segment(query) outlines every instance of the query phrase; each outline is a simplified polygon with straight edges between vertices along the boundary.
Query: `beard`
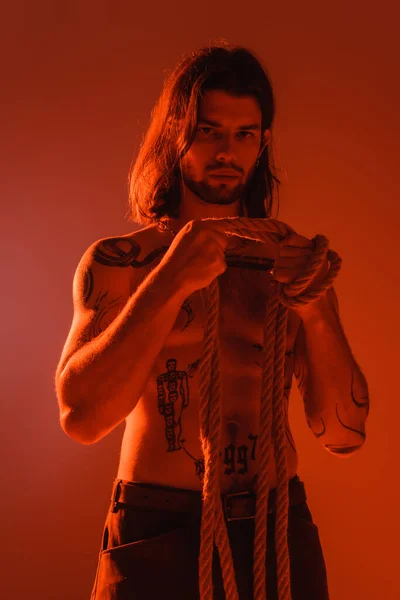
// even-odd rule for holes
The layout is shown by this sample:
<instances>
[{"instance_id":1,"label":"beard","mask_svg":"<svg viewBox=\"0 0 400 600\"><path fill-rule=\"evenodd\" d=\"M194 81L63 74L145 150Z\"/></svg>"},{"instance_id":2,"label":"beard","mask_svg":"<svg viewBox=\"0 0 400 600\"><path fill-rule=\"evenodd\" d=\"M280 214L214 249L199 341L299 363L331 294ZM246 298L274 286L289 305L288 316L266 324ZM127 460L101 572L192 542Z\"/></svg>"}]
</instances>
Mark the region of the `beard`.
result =
<instances>
[{"instance_id":1,"label":"beard","mask_svg":"<svg viewBox=\"0 0 400 600\"><path fill-rule=\"evenodd\" d=\"M228 267L218 278L220 294L220 302L221 308L230 307L243 312L251 312L250 305L254 300L254 296L260 294L262 283L263 272L246 268ZM246 201L250 188L255 167L251 169L245 183L240 183L233 187L228 183L209 185L206 179L199 181L193 180L190 165L182 169L182 178L187 187L207 204L220 205L230 205L240 200L240 216L247 216ZM235 237L230 252L252 243L252 240Z\"/></svg>"},{"instance_id":2,"label":"beard","mask_svg":"<svg viewBox=\"0 0 400 600\"><path fill-rule=\"evenodd\" d=\"M230 183L222 182L209 185L207 177L200 181L193 180L192 170L188 164L186 167L181 166L182 179L186 186L197 196L207 204L218 205L231 205L238 201L243 205L247 196L254 171L254 166L250 171L245 182L241 182L232 187Z\"/></svg>"},{"instance_id":3,"label":"beard","mask_svg":"<svg viewBox=\"0 0 400 600\"><path fill-rule=\"evenodd\" d=\"M213 186L208 184L206 181L195 181L184 177L184 182L189 189L197 196L202 199L205 203L215 205L231 205L238 201L242 197L245 187L244 183L237 185L233 188L231 188L229 183L222 183Z\"/></svg>"}]
</instances>

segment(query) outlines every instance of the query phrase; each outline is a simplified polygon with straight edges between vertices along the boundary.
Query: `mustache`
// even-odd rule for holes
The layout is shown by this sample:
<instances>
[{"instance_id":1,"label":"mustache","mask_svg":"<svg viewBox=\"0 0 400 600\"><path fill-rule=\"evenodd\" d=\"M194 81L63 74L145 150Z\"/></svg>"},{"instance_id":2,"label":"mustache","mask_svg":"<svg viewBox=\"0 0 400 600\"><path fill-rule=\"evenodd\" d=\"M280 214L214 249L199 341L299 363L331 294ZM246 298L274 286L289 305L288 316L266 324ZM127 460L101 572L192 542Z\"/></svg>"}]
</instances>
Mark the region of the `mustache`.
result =
<instances>
[{"instance_id":1,"label":"mustache","mask_svg":"<svg viewBox=\"0 0 400 600\"><path fill-rule=\"evenodd\" d=\"M232 174L243 174L236 168L231 166L225 165L227 166L216 165L218 166L210 167L209 170L212 173L217 173L221 171L232 171Z\"/></svg>"}]
</instances>

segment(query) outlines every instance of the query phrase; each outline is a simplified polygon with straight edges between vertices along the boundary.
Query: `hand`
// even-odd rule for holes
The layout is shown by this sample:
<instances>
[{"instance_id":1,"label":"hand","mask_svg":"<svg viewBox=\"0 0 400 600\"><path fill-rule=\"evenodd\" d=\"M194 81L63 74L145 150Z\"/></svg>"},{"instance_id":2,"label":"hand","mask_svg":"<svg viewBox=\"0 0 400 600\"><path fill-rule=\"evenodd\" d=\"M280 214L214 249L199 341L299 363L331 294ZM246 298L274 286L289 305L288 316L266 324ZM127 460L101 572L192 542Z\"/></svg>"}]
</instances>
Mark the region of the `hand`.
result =
<instances>
[{"instance_id":1,"label":"hand","mask_svg":"<svg viewBox=\"0 0 400 600\"><path fill-rule=\"evenodd\" d=\"M206 218L187 222L178 233L161 261L160 266L168 271L171 277L175 279L177 287L187 297L194 292L207 287L227 269L225 253L231 240L226 233L226 224L220 223L221 219L213 218Z\"/></svg>"},{"instance_id":2,"label":"hand","mask_svg":"<svg viewBox=\"0 0 400 600\"><path fill-rule=\"evenodd\" d=\"M314 245L313 241L296 233L291 233L278 244L278 255L276 259L274 270L274 279L280 283L289 284L305 272L307 264L314 250ZM329 270L329 262L327 258L327 250L324 261L319 270L314 276L306 290L307 292L317 287L320 282L324 280Z\"/></svg>"}]
</instances>

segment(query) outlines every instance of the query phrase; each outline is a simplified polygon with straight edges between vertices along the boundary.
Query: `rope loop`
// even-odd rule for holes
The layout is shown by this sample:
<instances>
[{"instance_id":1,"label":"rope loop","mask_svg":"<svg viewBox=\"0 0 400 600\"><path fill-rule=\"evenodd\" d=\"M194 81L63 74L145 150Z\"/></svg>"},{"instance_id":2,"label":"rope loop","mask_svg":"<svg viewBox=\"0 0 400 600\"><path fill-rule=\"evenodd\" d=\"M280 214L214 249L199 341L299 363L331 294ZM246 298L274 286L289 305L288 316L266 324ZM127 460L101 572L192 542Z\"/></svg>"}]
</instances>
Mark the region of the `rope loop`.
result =
<instances>
[{"instance_id":1,"label":"rope loop","mask_svg":"<svg viewBox=\"0 0 400 600\"><path fill-rule=\"evenodd\" d=\"M315 302L331 287L339 272L342 264L342 260L335 251L328 249L329 240L324 236L319 234L312 238L314 244L314 250L311 256L304 272L297 277L294 281L289 284L282 284L279 293L279 299L280 303L289 308L296 307ZM329 270L323 281L317 285L313 285L313 289L307 290L309 286L325 261L326 256L329 262Z\"/></svg>"},{"instance_id":2,"label":"rope loop","mask_svg":"<svg viewBox=\"0 0 400 600\"><path fill-rule=\"evenodd\" d=\"M318 234L312 238L314 249L304 273L298 276L296 280L289 284L278 283L277 292L280 303L288 308L300 306L317 301L332 285L341 268L342 260L335 251L328 248L330 242L324 235ZM236 236L255 241L271 241L278 244L285 240L288 236L297 233L294 229L282 221L274 219L239 217L229 217L225 218L215 218L217 222L227 225L226 234ZM327 255L330 265L330 269L324 280L312 289L307 289L324 262Z\"/></svg>"}]
</instances>

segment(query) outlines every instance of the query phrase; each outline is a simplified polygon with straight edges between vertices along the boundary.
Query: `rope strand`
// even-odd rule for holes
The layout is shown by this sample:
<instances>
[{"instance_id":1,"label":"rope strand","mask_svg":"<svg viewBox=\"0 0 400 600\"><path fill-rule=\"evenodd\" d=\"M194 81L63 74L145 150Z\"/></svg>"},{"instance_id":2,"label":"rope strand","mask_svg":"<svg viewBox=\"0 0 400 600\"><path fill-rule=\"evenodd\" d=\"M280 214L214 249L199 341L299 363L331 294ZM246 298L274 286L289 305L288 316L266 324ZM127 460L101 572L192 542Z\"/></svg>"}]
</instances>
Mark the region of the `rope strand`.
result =
<instances>
[{"instance_id":1,"label":"rope strand","mask_svg":"<svg viewBox=\"0 0 400 600\"><path fill-rule=\"evenodd\" d=\"M253 570L254 588L254 600L267 600L266 582L267 527L270 464L272 450L275 456L277 477L275 543L277 563L278 600L291 600L290 577L290 562L287 533L289 505L283 393L288 308L316 301L332 284L340 269L342 261L334 251L328 250L328 239L318 234L313 240L315 247L306 272L290 285L278 285L267 306L264 328L264 342L262 382L260 405L260 431L259 435L260 469L257 480ZM215 541L220 558L226 600L239 600L231 549L222 507L219 480L218 460L221 435L221 389L219 334L218 330L219 292L218 280L214 280L209 287L201 290L206 315L202 357L200 363L200 436L205 466L202 496L203 503L200 538L199 575L200 600L213 600L212 561ZM280 220L234 217L217 220L226 223L228 232L253 240L278 242L294 231ZM330 271L320 286L312 291L304 293L327 254L330 262Z\"/></svg>"}]
</instances>

